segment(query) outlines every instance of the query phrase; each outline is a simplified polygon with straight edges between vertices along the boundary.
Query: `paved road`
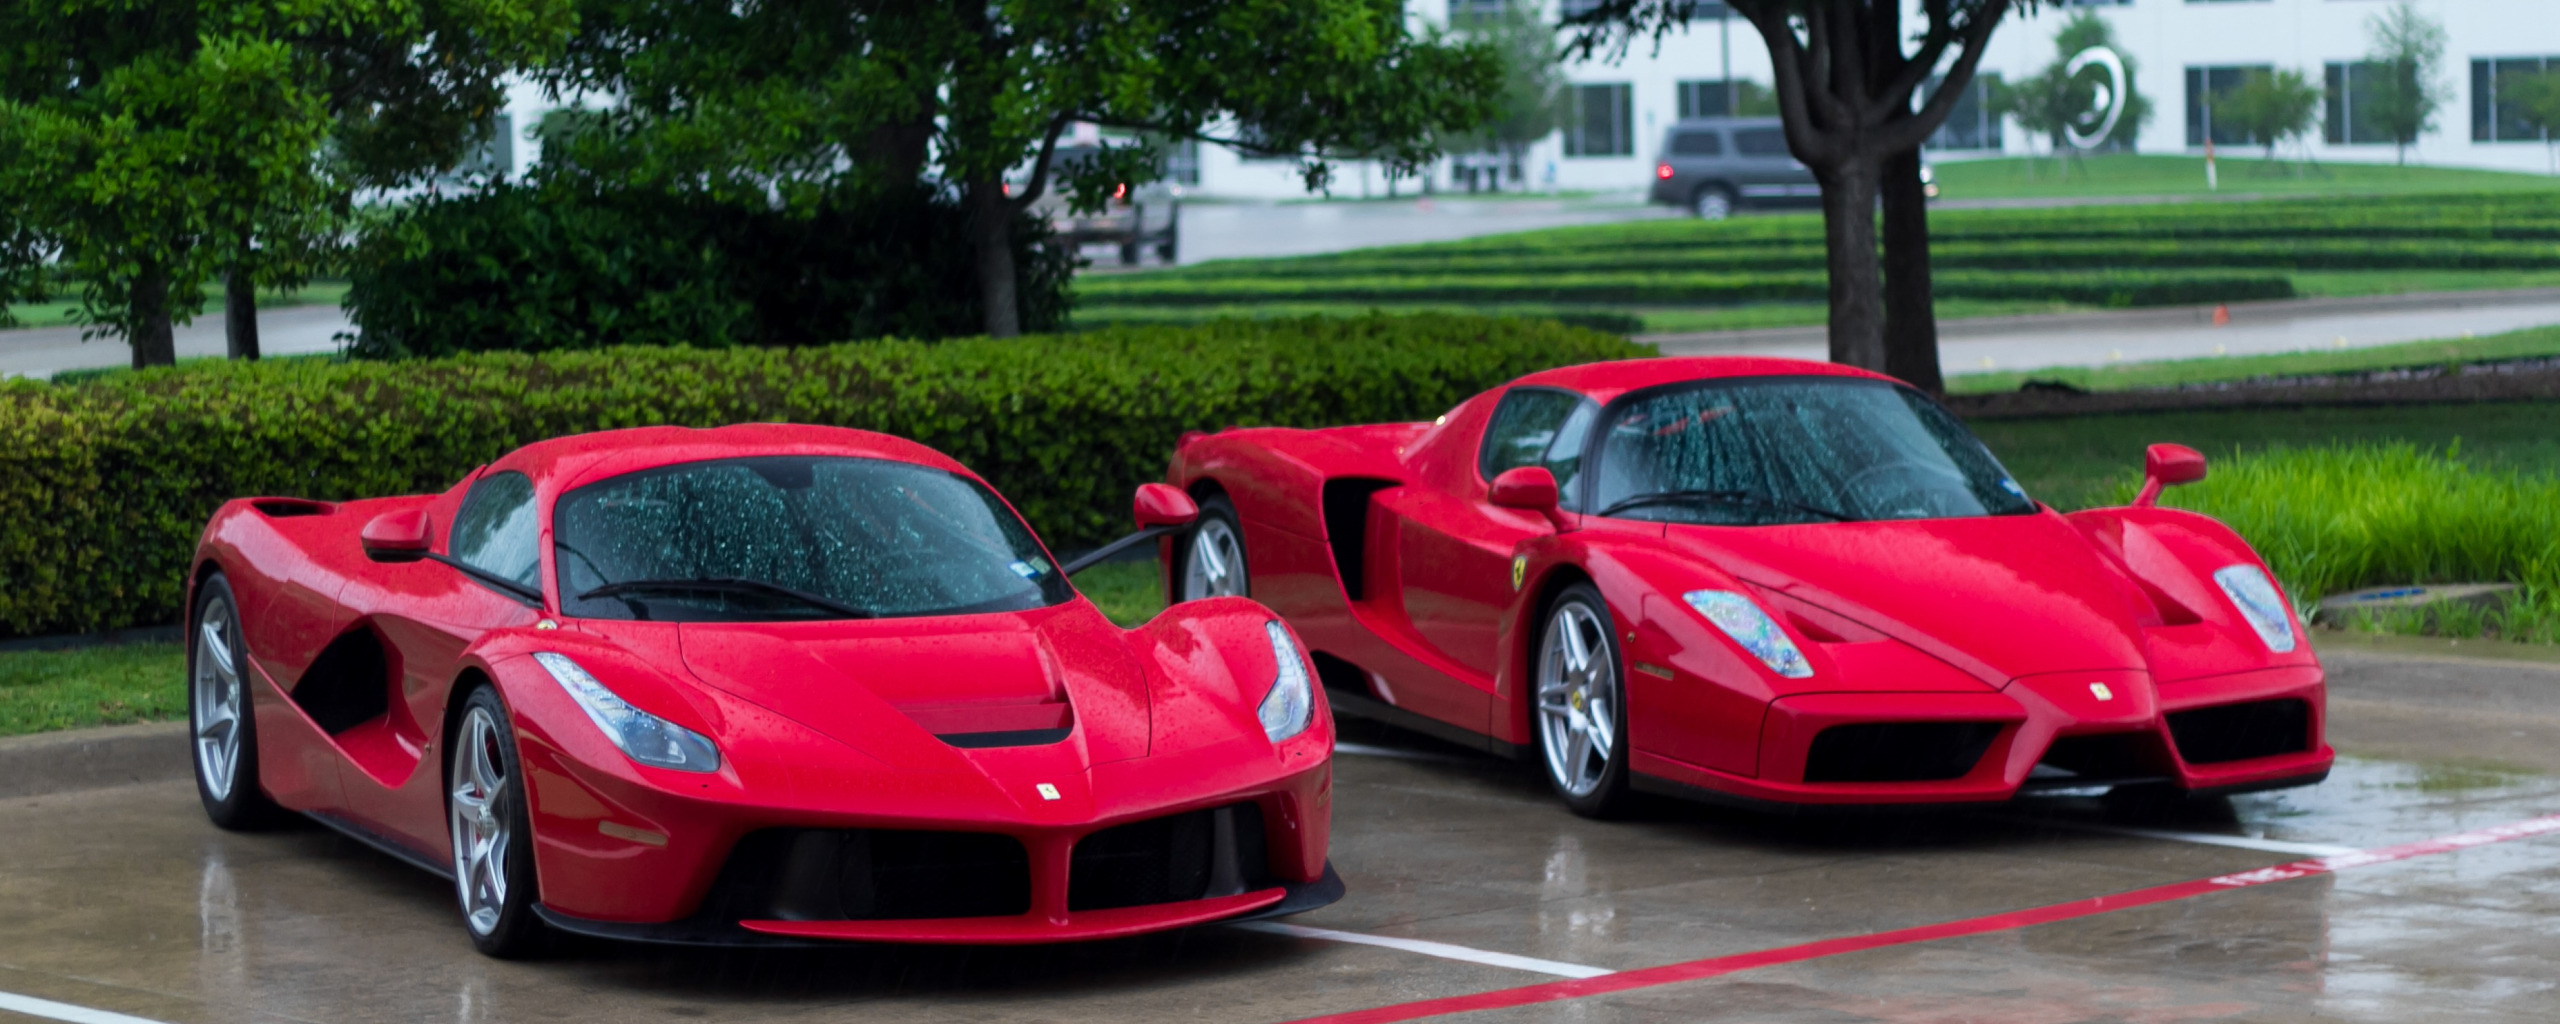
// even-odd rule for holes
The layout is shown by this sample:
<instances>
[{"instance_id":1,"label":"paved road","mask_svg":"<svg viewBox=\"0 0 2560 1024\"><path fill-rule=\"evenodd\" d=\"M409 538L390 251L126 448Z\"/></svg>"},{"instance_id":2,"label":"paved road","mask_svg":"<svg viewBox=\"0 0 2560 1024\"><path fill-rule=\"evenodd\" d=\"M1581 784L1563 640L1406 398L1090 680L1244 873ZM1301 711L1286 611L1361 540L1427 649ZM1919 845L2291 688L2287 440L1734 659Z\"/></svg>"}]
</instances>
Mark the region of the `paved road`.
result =
<instances>
[{"instance_id":1,"label":"paved road","mask_svg":"<svg viewBox=\"0 0 2560 1024\"><path fill-rule=\"evenodd\" d=\"M0 330L0 377L19 376L48 377L62 370L127 366L131 364L131 348L121 340L111 338L83 341L78 327ZM260 311L261 352L270 356L336 351L341 347L334 335L355 331L338 306L316 305ZM217 312L174 330L177 354L181 359L224 356L228 349L222 317Z\"/></svg>"},{"instance_id":2,"label":"paved road","mask_svg":"<svg viewBox=\"0 0 2560 1024\"><path fill-rule=\"evenodd\" d=\"M2229 304L2230 323L2214 325L2211 307L1983 319L1942 323L1941 361L1946 374L2105 364L2113 362L2355 348L2494 333L2560 323L2560 288L2504 292L2437 293L2352 299L2279 301ZM1827 333L1819 327L1646 336L1666 354L1757 354L1827 359Z\"/></svg>"},{"instance_id":3,"label":"paved road","mask_svg":"<svg viewBox=\"0 0 2560 1024\"><path fill-rule=\"evenodd\" d=\"M1298 255L1381 246L1455 240L1486 235L1584 224L1679 216L1675 210L1642 205L1639 193L1582 199L1472 199L1447 195L1406 200L1350 203L1193 204L1183 207L1181 264L1219 259ZM1096 266L1107 266L1111 259L1098 257Z\"/></svg>"},{"instance_id":4,"label":"paved road","mask_svg":"<svg viewBox=\"0 0 2560 1024\"><path fill-rule=\"evenodd\" d=\"M2327 644L2333 676L2333 737L2352 757L2321 787L2207 803L2147 819L2110 818L2095 801L2047 798L1980 814L1777 819L1680 806L1609 824L1565 814L1527 769L1374 728L1338 759L1335 859L1352 892L1342 903L1291 920L1299 935L1211 927L1144 940L1018 950L859 949L752 953L578 944L546 960L506 964L477 957L460 935L447 885L316 828L233 835L207 826L187 783L153 784L0 802L0 1020L75 1019L57 1006L91 1007L162 1022L649 1021L1276 1021L1546 985L1565 975L1693 964L1677 971L1600 978L1623 990L1472 1014L1462 1020L1849 1022L2550 1021L2560 1014L2560 835L2424 847L2408 859L2315 871L2259 871L2314 856L2465 833L2560 812L2560 776L2481 766L2513 752L2525 768L2560 769L2560 668L2450 658L2444 645ZM1923 928L1920 932L1807 949L1799 944ZM2054 904L2067 910L2042 924L2009 915ZM2126 892L2178 897L2127 906Z\"/></svg>"}]
</instances>

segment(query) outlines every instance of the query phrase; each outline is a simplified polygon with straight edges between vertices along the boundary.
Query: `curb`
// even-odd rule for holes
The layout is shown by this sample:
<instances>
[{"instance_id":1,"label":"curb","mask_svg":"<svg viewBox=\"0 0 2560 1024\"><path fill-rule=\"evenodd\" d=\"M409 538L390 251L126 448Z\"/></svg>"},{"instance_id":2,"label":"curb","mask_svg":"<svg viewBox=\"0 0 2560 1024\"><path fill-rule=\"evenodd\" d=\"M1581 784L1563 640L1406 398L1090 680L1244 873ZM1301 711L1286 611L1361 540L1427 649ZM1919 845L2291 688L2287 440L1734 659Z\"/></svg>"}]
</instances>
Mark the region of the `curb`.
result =
<instances>
[{"instance_id":1,"label":"curb","mask_svg":"<svg viewBox=\"0 0 2560 1024\"><path fill-rule=\"evenodd\" d=\"M192 778L193 767L188 756L188 725L183 721L95 728L0 738L0 799L45 795L128 784Z\"/></svg>"}]
</instances>

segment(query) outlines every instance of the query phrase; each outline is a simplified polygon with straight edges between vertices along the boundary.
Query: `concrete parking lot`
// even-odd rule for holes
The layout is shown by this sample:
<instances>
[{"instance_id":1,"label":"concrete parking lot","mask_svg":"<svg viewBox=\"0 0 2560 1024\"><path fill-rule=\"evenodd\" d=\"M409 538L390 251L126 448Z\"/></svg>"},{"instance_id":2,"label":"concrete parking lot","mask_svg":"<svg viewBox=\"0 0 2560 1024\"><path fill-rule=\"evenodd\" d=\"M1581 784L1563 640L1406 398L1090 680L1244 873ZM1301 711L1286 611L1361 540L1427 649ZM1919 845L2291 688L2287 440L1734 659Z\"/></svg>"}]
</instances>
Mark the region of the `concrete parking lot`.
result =
<instances>
[{"instance_id":1,"label":"concrete parking lot","mask_svg":"<svg viewBox=\"0 0 2560 1024\"><path fill-rule=\"evenodd\" d=\"M575 943L540 961L502 964L471 953L442 883L317 828L238 836L212 829L183 781L0 801L0 1019L92 1020L64 1007L163 1022L562 1021L1190 1021L1403 1020L1456 1011L1462 1021L1822 1021L1826 1022L2551 1021L2560 1009L2560 820L2560 665L2472 657L2481 644L2328 641L2340 770L2321 787L2140 812L2086 798L2049 798L1983 812L1783 818L1668 804L1627 822L1587 822L1563 811L1530 770L1381 729L1351 728L1339 759L1335 857L1350 897L1266 931L1214 926L1150 939L1068 947L724 952Z\"/></svg>"}]
</instances>

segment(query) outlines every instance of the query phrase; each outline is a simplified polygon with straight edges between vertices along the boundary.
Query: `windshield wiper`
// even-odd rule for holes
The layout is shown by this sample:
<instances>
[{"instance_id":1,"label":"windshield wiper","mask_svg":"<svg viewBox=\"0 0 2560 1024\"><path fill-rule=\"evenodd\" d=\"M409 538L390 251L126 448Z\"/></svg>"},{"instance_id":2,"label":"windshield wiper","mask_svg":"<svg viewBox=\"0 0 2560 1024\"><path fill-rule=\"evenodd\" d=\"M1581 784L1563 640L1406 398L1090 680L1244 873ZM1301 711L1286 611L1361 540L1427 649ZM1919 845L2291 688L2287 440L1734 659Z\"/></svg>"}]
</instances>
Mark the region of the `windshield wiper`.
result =
<instances>
[{"instance_id":1,"label":"windshield wiper","mask_svg":"<svg viewBox=\"0 0 2560 1024\"><path fill-rule=\"evenodd\" d=\"M1757 491L1740 489L1692 489L1649 493L1623 499L1601 510L1597 515L1605 518L1625 510L1653 505L1702 501L1736 502L1793 510L1839 522L1850 522L1852 518L1841 513L1811 505L1780 498Z\"/></svg>"},{"instance_id":2,"label":"windshield wiper","mask_svg":"<svg viewBox=\"0 0 2560 1024\"><path fill-rule=\"evenodd\" d=\"M740 578L684 578L680 579L645 579L612 582L577 595L581 601L636 592L701 592L747 594L786 598L814 608L836 613L845 617L865 619L878 617L876 612L847 605L826 597L764 581Z\"/></svg>"}]
</instances>

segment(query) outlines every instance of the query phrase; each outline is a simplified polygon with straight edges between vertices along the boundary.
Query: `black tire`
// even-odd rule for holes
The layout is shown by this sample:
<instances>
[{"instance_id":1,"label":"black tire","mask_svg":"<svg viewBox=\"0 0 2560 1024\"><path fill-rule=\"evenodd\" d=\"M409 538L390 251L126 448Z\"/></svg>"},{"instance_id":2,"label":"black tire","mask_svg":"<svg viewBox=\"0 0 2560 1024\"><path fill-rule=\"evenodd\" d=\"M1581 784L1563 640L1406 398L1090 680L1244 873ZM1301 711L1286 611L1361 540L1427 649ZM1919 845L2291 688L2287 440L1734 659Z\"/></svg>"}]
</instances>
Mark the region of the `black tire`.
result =
<instances>
[{"instance_id":1,"label":"black tire","mask_svg":"<svg viewBox=\"0 0 2560 1024\"><path fill-rule=\"evenodd\" d=\"M1531 670L1532 731L1539 764L1558 796L1574 813L1599 820L1621 816L1633 801L1628 785L1630 756L1623 665L1614 622L1600 593L1588 583L1575 583L1559 593L1542 614ZM1591 771L1591 734L1604 725L1608 740L1607 750L1598 752L1599 770ZM1584 655L1584 669L1574 669L1564 632L1572 628ZM1606 723L1590 721L1605 711Z\"/></svg>"},{"instance_id":2,"label":"black tire","mask_svg":"<svg viewBox=\"0 0 2560 1024\"><path fill-rule=\"evenodd\" d=\"M1709 184L1701 187L1692 195L1690 206L1692 214L1701 220L1716 221L1728 219L1740 210L1740 199L1730 187L1720 184Z\"/></svg>"},{"instance_id":3,"label":"black tire","mask_svg":"<svg viewBox=\"0 0 2560 1024\"><path fill-rule=\"evenodd\" d=\"M262 789L259 772L251 675L237 600L225 577L215 573L199 586L189 623L187 674L191 731L189 748L200 799L209 819L220 829L239 831L269 827L286 817L283 811Z\"/></svg>"},{"instance_id":4,"label":"black tire","mask_svg":"<svg viewBox=\"0 0 2560 1024\"><path fill-rule=\"evenodd\" d=\"M534 911L539 898L533 860L534 844L511 717L494 688L480 685L466 695L450 735L445 765L447 819L454 855L455 891L466 932L478 952L495 958L516 959L536 955L548 946L549 934ZM469 857L466 829L500 823L504 826L483 857ZM463 798L470 791L488 815L467 815Z\"/></svg>"},{"instance_id":5,"label":"black tire","mask_svg":"<svg viewBox=\"0 0 2560 1024\"><path fill-rule=\"evenodd\" d=\"M1192 528L1179 535L1169 580L1174 592L1169 597L1168 604L1220 596L1251 596L1249 564L1239 517L1231 500L1223 494L1214 494L1199 502L1200 513ZM1195 558L1204 556L1204 544L1216 563L1226 563L1224 579L1232 583L1218 584L1206 568L1196 575L1192 570Z\"/></svg>"}]
</instances>

